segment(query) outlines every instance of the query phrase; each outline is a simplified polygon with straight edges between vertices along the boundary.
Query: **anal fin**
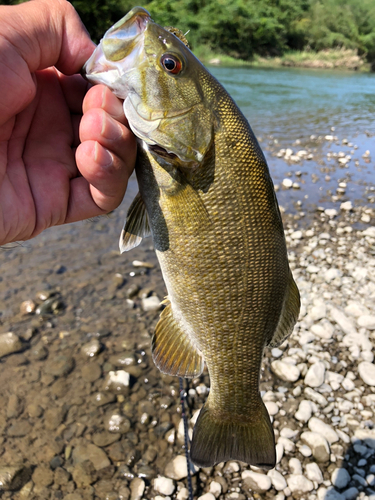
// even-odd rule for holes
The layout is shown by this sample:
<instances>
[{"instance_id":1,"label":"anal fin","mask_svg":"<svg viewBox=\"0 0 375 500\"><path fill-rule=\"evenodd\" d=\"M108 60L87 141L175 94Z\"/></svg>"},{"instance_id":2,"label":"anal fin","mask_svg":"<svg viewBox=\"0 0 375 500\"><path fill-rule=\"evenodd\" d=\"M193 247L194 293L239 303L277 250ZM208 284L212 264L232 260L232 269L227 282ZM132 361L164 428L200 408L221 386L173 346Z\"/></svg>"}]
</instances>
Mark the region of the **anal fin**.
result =
<instances>
[{"instance_id":1,"label":"anal fin","mask_svg":"<svg viewBox=\"0 0 375 500\"><path fill-rule=\"evenodd\" d=\"M119 246L121 253L131 250L140 244L143 238L150 236L151 233L149 225L148 217L145 205L139 192L134 199L128 211L125 224L120 236Z\"/></svg>"},{"instance_id":2,"label":"anal fin","mask_svg":"<svg viewBox=\"0 0 375 500\"><path fill-rule=\"evenodd\" d=\"M269 346L276 347L282 344L289 336L292 332L295 325L298 319L300 308L300 298L299 291L290 271L286 294L282 310L278 324L274 334L268 343Z\"/></svg>"},{"instance_id":3,"label":"anal fin","mask_svg":"<svg viewBox=\"0 0 375 500\"><path fill-rule=\"evenodd\" d=\"M183 331L173 315L171 305L167 299L168 306L162 312L153 337L152 346L152 356L155 364L161 372L170 375L191 378L199 376L203 372L204 363L202 355L195 347L192 343L187 333Z\"/></svg>"}]
</instances>

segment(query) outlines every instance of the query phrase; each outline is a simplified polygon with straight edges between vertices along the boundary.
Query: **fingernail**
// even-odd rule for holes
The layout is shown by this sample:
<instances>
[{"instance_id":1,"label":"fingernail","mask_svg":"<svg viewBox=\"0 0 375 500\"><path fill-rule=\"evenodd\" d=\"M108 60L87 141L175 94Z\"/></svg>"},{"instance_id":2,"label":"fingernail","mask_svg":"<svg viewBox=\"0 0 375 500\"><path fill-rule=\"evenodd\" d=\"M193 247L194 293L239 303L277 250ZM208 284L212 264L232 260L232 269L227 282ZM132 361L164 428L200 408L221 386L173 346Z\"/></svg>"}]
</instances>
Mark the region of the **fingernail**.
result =
<instances>
[{"instance_id":1,"label":"fingernail","mask_svg":"<svg viewBox=\"0 0 375 500\"><path fill-rule=\"evenodd\" d=\"M117 140L121 138L122 134L122 130L119 124L113 120L107 117L103 121L102 129L101 133L103 137L109 140Z\"/></svg>"},{"instance_id":2,"label":"fingernail","mask_svg":"<svg viewBox=\"0 0 375 500\"><path fill-rule=\"evenodd\" d=\"M106 168L110 167L113 163L113 157L111 153L97 142L96 141L95 148L95 155L94 159L101 167Z\"/></svg>"}]
</instances>

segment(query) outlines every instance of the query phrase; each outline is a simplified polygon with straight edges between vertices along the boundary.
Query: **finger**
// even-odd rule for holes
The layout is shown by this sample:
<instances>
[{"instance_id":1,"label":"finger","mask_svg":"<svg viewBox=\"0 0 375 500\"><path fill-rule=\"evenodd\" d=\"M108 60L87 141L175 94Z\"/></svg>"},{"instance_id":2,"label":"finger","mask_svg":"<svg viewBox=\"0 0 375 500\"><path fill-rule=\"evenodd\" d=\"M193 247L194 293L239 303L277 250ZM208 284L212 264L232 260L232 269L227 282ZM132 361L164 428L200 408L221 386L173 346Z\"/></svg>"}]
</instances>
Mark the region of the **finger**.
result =
<instances>
[{"instance_id":1,"label":"finger","mask_svg":"<svg viewBox=\"0 0 375 500\"><path fill-rule=\"evenodd\" d=\"M136 140L132 133L128 128L111 117L106 111L96 108L98 109L91 109L83 115L80 125L80 136L81 142L92 140L97 141L104 147L109 149L124 160L127 158L130 147L132 154L135 150L136 146ZM124 147L124 143L128 143L128 149Z\"/></svg>"},{"instance_id":2,"label":"finger","mask_svg":"<svg viewBox=\"0 0 375 500\"><path fill-rule=\"evenodd\" d=\"M118 121L123 124L127 125L127 120L124 114L123 105L122 101L115 96L106 86L102 85L98 85L89 89L84 99L83 104L83 113L85 113L92 109L101 108Z\"/></svg>"},{"instance_id":3,"label":"finger","mask_svg":"<svg viewBox=\"0 0 375 500\"><path fill-rule=\"evenodd\" d=\"M81 75L76 75L68 76L64 75L56 70L59 80L62 91L68 107L72 113L82 114L82 110L83 100L86 93L90 85Z\"/></svg>"},{"instance_id":4,"label":"finger","mask_svg":"<svg viewBox=\"0 0 375 500\"><path fill-rule=\"evenodd\" d=\"M71 180L71 193L69 207L66 222L71 222L95 216L112 210L120 204L124 195L128 181L133 169L135 158L129 156L128 162L125 162L113 153L107 150L97 142L93 141L86 141L77 148L76 155L76 159L78 167L83 177Z\"/></svg>"}]
</instances>

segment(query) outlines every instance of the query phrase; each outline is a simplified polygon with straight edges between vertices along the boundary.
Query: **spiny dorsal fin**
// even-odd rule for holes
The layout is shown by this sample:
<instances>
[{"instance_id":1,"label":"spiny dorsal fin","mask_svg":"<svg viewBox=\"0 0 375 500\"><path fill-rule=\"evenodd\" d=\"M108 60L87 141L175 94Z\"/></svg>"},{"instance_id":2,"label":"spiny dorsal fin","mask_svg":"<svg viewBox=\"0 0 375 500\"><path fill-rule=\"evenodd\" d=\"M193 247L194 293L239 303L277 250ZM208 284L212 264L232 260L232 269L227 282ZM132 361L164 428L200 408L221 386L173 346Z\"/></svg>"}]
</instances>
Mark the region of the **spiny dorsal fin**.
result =
<instances>
[{"instance_id":1,"label":"spiny dorsal fin","mask_svg":"<svg viewBox=\"0 0 375 500\"><path fill-rule=\"evenodd\" d=\"M148 217L145 205L139 192L134 199L128 211L125 224L120 236L120 240L119 245L121 253L128 251L137 246L141 243L142 239L148 237L151 233L149 225Z\"/></svg>"},{"instance_id":2,"label":"spiny dorsal fin","mask_svg":"<svg viewBox=\"0 0 375 500\"><path fill-rule=\"evenodd\" d=\"M285 300L278 324L275 333L268 343L269 346L276 347L282 344L289 336L292 332L294 326L298 319L300 308L300 297L298 289L290 272Z\"/></svg>"},{"instance_id":3,"label":"spiny dorsal fin","mask_svg":"<svg viewBox=\"0 0 375 500\"><path fill-rule=\"evenodd\" d=\"M182 31L178 29L171 26L166 26L168 27L164 27L165 30L170 32L176 36L178 38L190 49L189 44L185 36Z\"/></svg>"},{"instance_id":4,"label":"spiny dorsal fin","mask_svg":"<svg viewBox=\"0 0 375 500\"><path fill-rule=\"evenodd\" d=\"M181 328L174 318L170 302L168 300L163 302L168 304L161 314L152 341L152 354L154 362L158 369L164 373L175 376L186 377L197 377L202 373L204 365L203 357L197 350L186 333Z\"/></svg>"}]
</instances>

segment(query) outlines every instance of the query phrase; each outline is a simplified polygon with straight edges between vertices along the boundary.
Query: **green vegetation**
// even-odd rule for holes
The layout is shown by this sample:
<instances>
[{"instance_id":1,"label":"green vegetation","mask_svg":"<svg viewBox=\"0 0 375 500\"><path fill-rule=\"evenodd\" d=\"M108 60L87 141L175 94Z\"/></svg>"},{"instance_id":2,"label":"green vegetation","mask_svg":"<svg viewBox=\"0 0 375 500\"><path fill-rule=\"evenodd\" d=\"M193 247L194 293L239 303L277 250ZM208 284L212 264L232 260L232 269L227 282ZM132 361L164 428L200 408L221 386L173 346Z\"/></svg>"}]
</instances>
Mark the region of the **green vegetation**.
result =
<instances>
[{"instance_id":1,"label":"green vegetation","mask_svg":"<svg viewBox=\"0 0 375 500\"><path fill-rule=\"evenodd\" d=\"M150 0L142 4L159 24L176 26L185 32L189 31L188 38L193 50L204 53L220 54L221 60L225 56L246 61L260 61L264 58L276 57L286 64L298 64L299 56L293 55L298 51L304 51L303 60L313 59L315 52L335 54L334 61L339 51L351 50L353 54L367 60L375 71L375 0L369 0ZM136 0L72 0L73 4L81 16L93 39L97 42L104 31L134 6ZM0 3L18 3L18 0L0 1Z\"/></svg>"}]
</instances>

